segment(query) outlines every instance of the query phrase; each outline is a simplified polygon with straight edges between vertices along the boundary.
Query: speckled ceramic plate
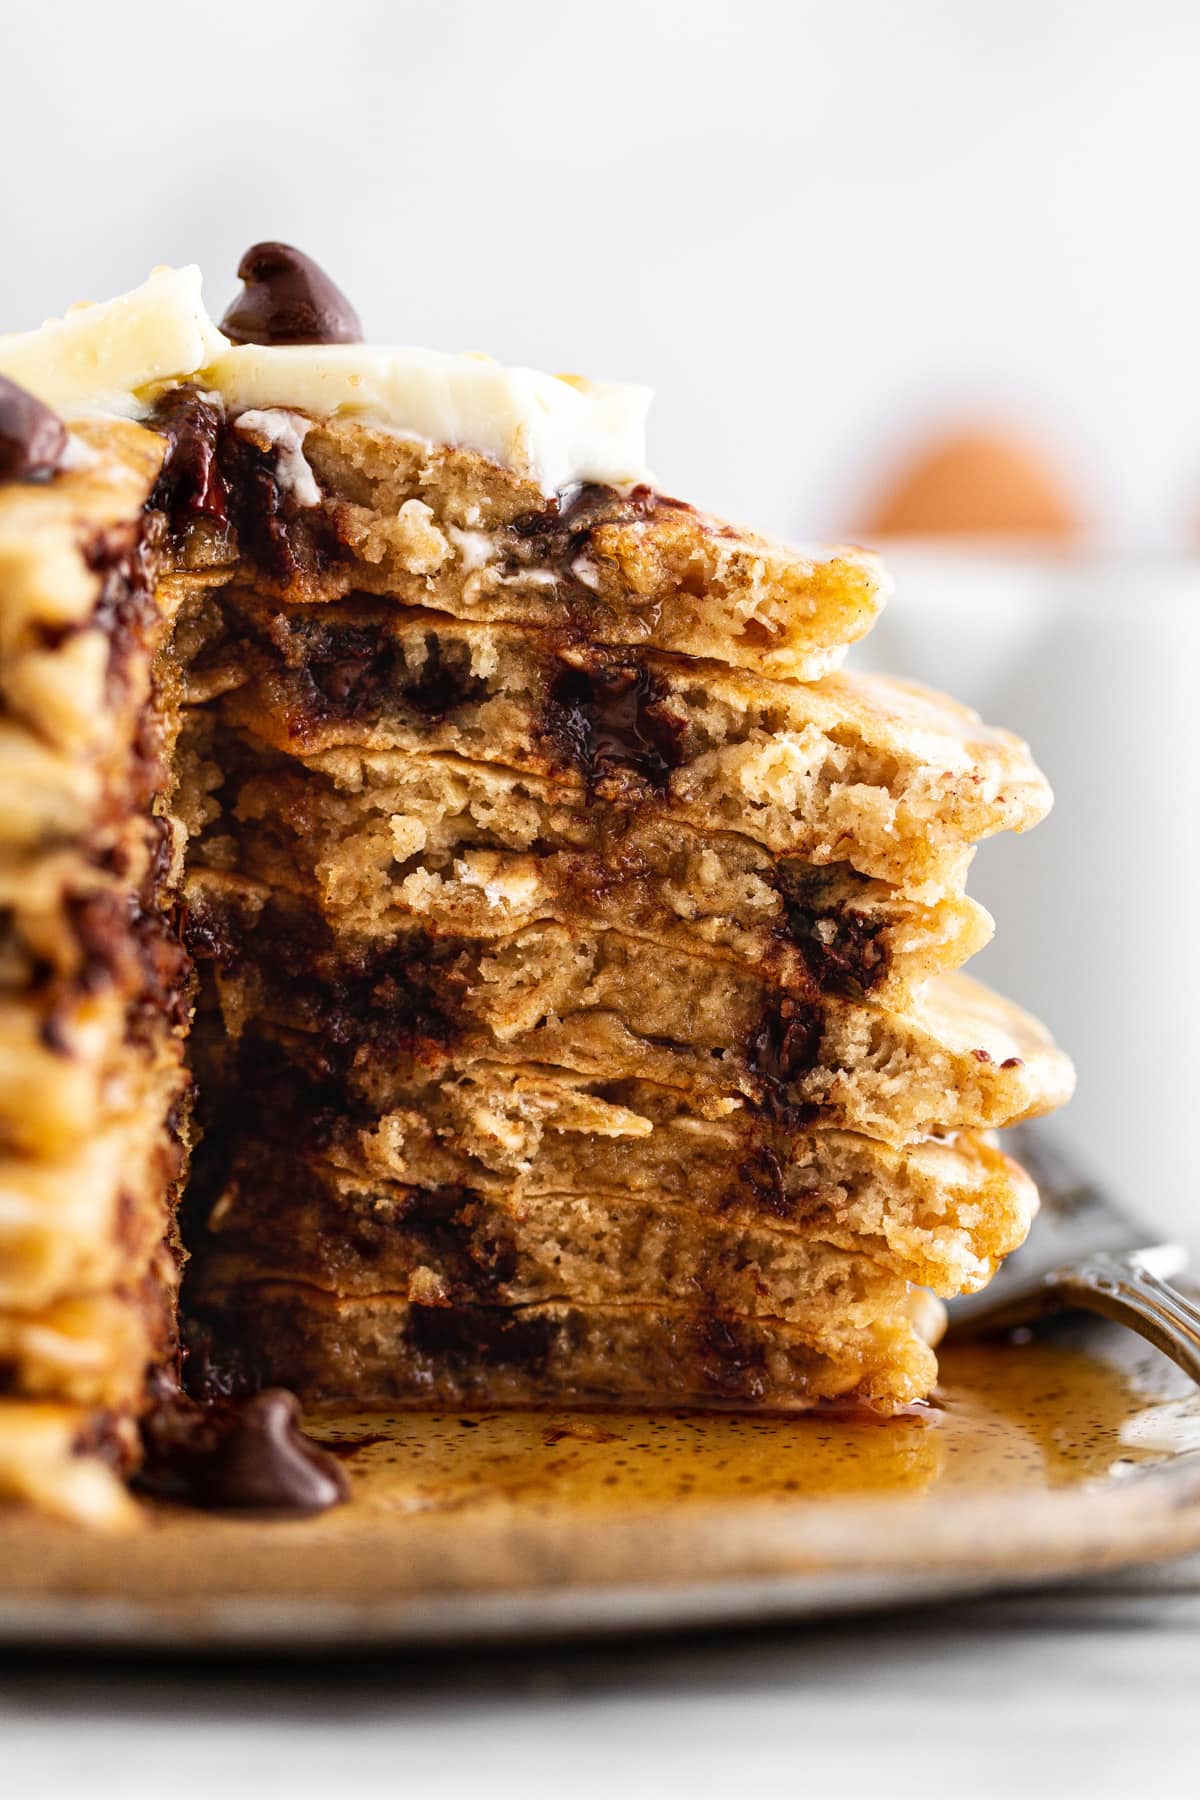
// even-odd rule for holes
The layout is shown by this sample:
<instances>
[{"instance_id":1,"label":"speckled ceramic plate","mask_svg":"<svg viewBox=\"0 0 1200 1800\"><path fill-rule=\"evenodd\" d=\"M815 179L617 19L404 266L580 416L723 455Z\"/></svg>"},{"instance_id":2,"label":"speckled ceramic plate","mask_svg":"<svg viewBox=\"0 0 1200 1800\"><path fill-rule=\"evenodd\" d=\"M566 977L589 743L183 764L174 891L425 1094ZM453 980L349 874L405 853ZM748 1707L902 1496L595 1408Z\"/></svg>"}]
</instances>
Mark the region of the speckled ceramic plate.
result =
<instances>
[{"instance_id":1,"label":"speckled ceramic plate","mask_svg":"<svg viewBox=\"0 0 1200 1800\"><path fill-rule=\"evenodd\" d=\"M188 1649L251 1648L290 1652L645 1630L814 1616L1045 1583L1200 1547L1200 1396L1165 1360L1119 1329L1089 1324L1030 1345L948 1345L937 1406L891 1422L700 1415L557 1414L319 1416L309 1428L343 1456L355 1490L350 1504L310 1521L270 1521L152 1508L134 1533L105 1541L29 1518L14 1523L0 1545L0 1642Z\"/></svg>"}]
</instances>

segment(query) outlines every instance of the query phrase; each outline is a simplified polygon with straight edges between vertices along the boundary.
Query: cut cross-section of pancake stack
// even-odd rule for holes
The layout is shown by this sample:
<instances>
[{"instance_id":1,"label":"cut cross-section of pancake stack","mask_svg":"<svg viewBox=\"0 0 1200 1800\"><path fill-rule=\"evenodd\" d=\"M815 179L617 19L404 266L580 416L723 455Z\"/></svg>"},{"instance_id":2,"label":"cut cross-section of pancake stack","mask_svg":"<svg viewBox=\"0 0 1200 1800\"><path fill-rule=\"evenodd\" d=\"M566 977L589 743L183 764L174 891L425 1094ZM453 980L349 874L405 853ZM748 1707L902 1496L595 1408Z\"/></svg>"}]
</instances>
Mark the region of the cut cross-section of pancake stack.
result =
<instances>
[{"instance_id":1,"label":"cut cross-section of pancake stack","mask_svg":"<svg viewBox=\"0 0 1200 1800\"><path fill-rule=\"evenodd\" d=\"M1023 744L949 701L902 683L839 672L885 598L881 566L864 551L804 553L721 523L647 486L640 463L642 395L461 358L362 347L341 297L297 254L272 246L220 333L203 312L195 273L160 271L138 292L0 344L0 1152L0 1490L93 1518L138 1456L137 1420L180 1373L199 1399L283 1384L314 1403L739 1405L799 1409L834 1400L893 1411L931 1391L941 1296L981 1286L1029 1227L1035 1190L989 1134L1066 1098L1071 1068L1038 1025L956 973L992 930L963 883L978 840L1037 822L1050 797Z\"/></svg>"},{"instance_id":2,"label":"cut cross-section of pancake stack","mask_svg":"<svg viewBox=\"0 0 1200 1800\"><path fill-rule=\"evenodd\" d=\"M1022 745L950 702L897 683L821 670L843 620L869 618L881 599L882 572L857 552L814 559L754 540L656 495L576 497L555 526L504 516L497 479L464 545L467 494L444 465L434 506L407 449L313 433L305 448L321 492L355 491L365 539L377 548L421 525L419 554L432 573L413 586L414 547L401 541L328 583L246 579L205 595L189 668L183 757L204 796L189 848L189 946L209 971L215 1005L194 1040L208 1112L190 1208L189 1332L221 1379L285 1382L308 1394L470 1403L604 1400L801 1407L838 1397L890 1409L929 1391L940 1294L980 1285L1028 1229L1031 1184L982 1134L1060 1101L1070 1069L1035 1024L951 972L987 938L991 921L962 891L972 844L993 831L1035 823L1050 795Z\"/></svg>"},{"instance_id":3,"label":"cut cross-section of pancake stack","mask_svg":"<svg viewBox=\"0 0 1200 1800\"><path fill-rule=\"evenodd\" d=\"M196 1188L210 1208L187 1295L214 1348L253 1341L253 1376L316 1391L464 1403L572 1398L805 1405L846 1394L887 1407L927 1392L934 1371L922 1287L949 1294L982 1282L1028 1227L1032 1194L1020 1173L977 1135L1061 1099L1067 1071L1040 1031L960 977L944 975L987 935L987 919L961 893L966 852L987 831L1034 822L1049 797L1021 748L948 703L884 682L836 675L807 684L750 672L745 638L731 635L727 663L522 625L460 620L468 606L443 579L442 615L382 597L292 607L231 588L192 669L195 763L222 771L220 810L194 837L187 891L193 953L210 955L219 1007L205 1136L220 1148ZM703 544L712 527L680 509L671 524Z\"/></svg>"}]
</instances>

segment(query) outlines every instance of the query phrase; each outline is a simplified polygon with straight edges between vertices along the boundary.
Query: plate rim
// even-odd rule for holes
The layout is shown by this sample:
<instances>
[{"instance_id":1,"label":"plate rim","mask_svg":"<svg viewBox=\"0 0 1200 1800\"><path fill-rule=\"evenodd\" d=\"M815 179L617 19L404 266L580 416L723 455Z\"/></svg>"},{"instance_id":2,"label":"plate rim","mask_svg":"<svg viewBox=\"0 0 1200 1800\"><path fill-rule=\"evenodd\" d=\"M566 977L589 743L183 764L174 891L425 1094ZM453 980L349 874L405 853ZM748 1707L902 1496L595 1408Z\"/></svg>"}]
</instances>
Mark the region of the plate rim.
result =
<instances>
[{"instance_id":1,"label":"plate rim","mask_svg":"<svg viewBox=\"0 0 1200 1800\"><path fill-rule=\"evenodd\" d=\"M259 1652L285 1656L532 1642L810 1621L1072 1582L1200 1549L1200 1450L1189 1450L1115 1477L1024 1496L1015 1510L1009 1494L816 1501L751 1498L696 1505L675 1520L677 1544L661 1579L586 1576L455 1587L451 1581L399 1591L380 1581L373 1592L208 1591L202 1596L163 1592L150 1599L59 1588L17 1591L0 1581L0 1646L6 1649L116 1649L178 1653ZM660 1518L659 1508L642 1507L597 1516L586 1536L612 1560L640 1549ZM550 1517L494 1522L497 1532L537 1539L550 1560L567 1521ZM383 1519L375 1529L385 1540L393 1523Z\"/></svg>"}]
</instances>

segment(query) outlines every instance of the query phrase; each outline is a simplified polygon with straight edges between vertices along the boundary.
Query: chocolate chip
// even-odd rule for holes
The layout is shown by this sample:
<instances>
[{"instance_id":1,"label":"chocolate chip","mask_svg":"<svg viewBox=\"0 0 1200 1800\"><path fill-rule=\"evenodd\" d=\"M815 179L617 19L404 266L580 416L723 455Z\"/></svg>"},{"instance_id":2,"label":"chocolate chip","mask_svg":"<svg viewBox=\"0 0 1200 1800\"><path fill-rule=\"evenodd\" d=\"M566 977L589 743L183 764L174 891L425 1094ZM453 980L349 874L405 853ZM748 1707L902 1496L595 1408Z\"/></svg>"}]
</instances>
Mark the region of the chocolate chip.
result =
<instances>
[{"instance_id":1,"label":"chocolate chip","mask_svg":"<svg viewBox=\"0 0 1200 1800\"><path fill-rule=\"evenodd\" d=\"M68 440L66 428L58 416L33 395L7 377L0 375L0 482L46 479L62 468Z\"/></svg>"},{"instance_id":2,"label":"chocolate chip","mask_svg":"<svg viewBox=\"0 0 1200 1800\"><path fill-rule=\"evenodd\" d=\"M552 1349L555 1330L552 1320L538 1314L467 1304L444 1307L411 1304L405 1333L410 1345L417 1354L491 1366L523 1368L536 1373L544 1368Z\"/></svg>"},{"instance_id":3,"label":"chocolate chip","mask_svg":"<svg viewBox=\"0 0 1200 1800\"><path fill-rule=\"evenodd\" d=\"M590 669L569 667L554 679L545 711L544 733L592 783L622 770L634 773L659 793L665 791L671 771L684 760L684 722L672 711L664 684L638 663L613 661Z\"/></svg>"},{"instance_id":4,"label":"chocolate chip","mask_svg":"<svg viewBox=\"0 0 1200 1800\"><path fill-rule=\"evenodd\" d=\"M783 860L777 865L776 884L782 900L785 938L800 951L819 990L858 1000L880 983L888 971L889 960L885 941L886 921L856 910L853 906L832 898L826 890L827 870L805 869L794 860Z\"/></svg>"},{"instance_id":5,"label":"chocolate chip","mask_svg":"<svg viewBox=\"0 0 1200 1800\"><path fill-rule=\"evenodd\" d=\"M321 268L303 253L281 242L265 242L254 245L241 259L237 276L245 284L222 318L221 330L236 343L266 345L362 343L362 328L354 308Z\"/></svg>"},{"instance_id":6,"label":"chocolate chip","mask_svg":"<svg viewBox=\"0 0 1200 1800\"><path fill-rule=\"evenodd\" d=\"M447 1186L408 1189L398 1211L397 1221L422 1252L422 1262L433 1263L453 1288L455 1302L503 1302L507 1285L515 1281L519 1268L519 1252L503 1208L490 1206L483 1196L466 1186Z\"/></svg>"},{"instance_id":7,"label":"chocolate chip","mask_svg":"<svg viewBox=\"0 0 1200 1800\"><path fill-rule=\"evenodd\" d=\"M797 1078L815 1067L820 1051L824 1021L823 1010L819 1002L787 993L772 998L756 1028L749 1036L745 1052L747 1063L763 1084L763 1100L769 1111L786 1109L790 1102L790 1089Z\"/></svg>"},{"instance_id":8,"label":"chocolate chip","mask_svg":"<svg viewBox=\"0 0 1200 1800\"><path fill-rule=\"evenodd\" d=\"M172 1501L210 1509L262 1510L300 1515L324 1510L345 1498L348 1484L334 1461L299 1430L297 1401L285 1390L269 1390L239 1401L215 1401L203 1406L174 1394L150 1411L142 1426L147 1458L138 1480L143 1490Z\"/></svg>"},{"instance_id":9,"label":"chocolate chip","mask_svg":"<svg viewBox=\"0 0 1200 1800\"><path fill-rule=\"evenodd\" d=\"M403 661L401 650L382 619L344 623L325 605L306 616L293 613L285 654L300 666L302 687L308 687L315 717L377 718L393 706L397 712L415 714L421 722L437 723L465 705L483 699L487 682L472 673L469 664L431 632L425 640L423 657L416 669ZM302 729L304 722L296 717L292 730Z\"/></svg>"},{"instance_id":10,"label":"chocolate chip","mask_svg":"<svg viewBox=\"0 0 1200 1800\"><path fill-rule=\"evenodd\" d=\"M755 1341L742 1321L723 1317L715 1312L696 1327L696 1337L701 1373L709 1386L726 1399L755 1401L761 1398L765 1384L765 1349L762 1343Z\"/></svg>"},{"instance_id":11,"label":"chocolate chip","mask_svg":"<svg viewBox=\"0 0 1200 1800\"><path fill-rule=\"evenodd\" d=\"M789 1218L794 1208L786 1192L784 1173L778 1155L771 1147L763 1146L753 1151L737 1168L737 1178L722 1197L722 1204L730 1208L744 1205L748 1200L761 1211L782 1219Z\"/></svg>"}]
</instances>

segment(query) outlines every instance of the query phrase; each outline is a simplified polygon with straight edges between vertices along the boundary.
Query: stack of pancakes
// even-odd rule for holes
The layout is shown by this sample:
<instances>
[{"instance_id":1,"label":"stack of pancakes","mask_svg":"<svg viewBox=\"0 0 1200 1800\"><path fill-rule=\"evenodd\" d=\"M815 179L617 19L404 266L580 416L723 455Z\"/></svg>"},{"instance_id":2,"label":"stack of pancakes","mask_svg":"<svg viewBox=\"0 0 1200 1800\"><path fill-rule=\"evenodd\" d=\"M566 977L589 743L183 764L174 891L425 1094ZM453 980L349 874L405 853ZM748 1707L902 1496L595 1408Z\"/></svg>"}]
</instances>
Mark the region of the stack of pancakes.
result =
<instances>
[{"instance_id":1,"label":"stack of pancakes","mask_svg":"<svg viewBox=\"0 0 1200 1800\"><path fill-rule=\"evenodd\" d=\"M155 672L170 642L170 620L155 592L159 531L143 511L162 449L142 428L80 423L72 435L72 468L49 477L0 481L0 1491L91 1521L123 1516L127 1506L112 1470L134 1464L149 1371L165 1368L174 1355L179 1254L172 1219L187 1163L189 1077L182 1061L192 975L178 935L179 831L162 804L170 779L172 718L156 698ZM0 382L0 427L13 401Z\"/></svg>"},{"instance_id":2,"label":"stack of pancakes","mask_svg":"<svg viewBox=\"0 0 1200 1800\"><path fill-rule=\"evenodd\" d=\"M232 346L201 313L193 277L162 271L134 295L0 344L0 1446L0 1488L91 1518L115 1506L111 1467L137 1463L137 1419L179 1372L201 1398L284 1384L310 1402L486 1404L613 1403L807 1407L836 1399L890 1411L930 1392L941 1296L980 1287L1028 1229L1035 1191L988 1134L1064 1099L1071 1067L1036 1024L955 973L992 929L962 885L977 840L1037 822L1050 797L1024 746L947 700L900 683L837 672L885 598L881 567L863 551L804 553L736 529L614 473L628 401L611 391L419 352ZM370 383L411 410L380 424L362 414ZM560 455L555 479L529 455L531 440ZM452 396L460 436L430 436Z\"/></svg>"},{"instance_id":3,"label":"stack of pancakes","mask_svg":"<svg viewBox=\"0 0 1200 1800\"><path fill-rule=\"evenodd\" d=\"M189 643L183 754L196 795L187 877L188 945L207 977L194 1043L206 1113L189 1214L188 1332L220 1381L285 1382L307 1395L470 1404L576 1399L801 1406L847 1396L887 1410L927 1392L934 1376L930 1298L979 1286L1026 1233L1034 1201L1027 1178L981 1134L1061 1100L1070 1071L1037 1026L951 971L987 938L991 921L962 891L972 844L989 833L1036 822L1050 795L1021 745L949 702L894 682L820 671L882 600L880 569L860 552L813 558L749 537L662 496L584 491L549 516L514 514L499 478L447 452L433 484L424 458L358 430L309 433L305 449L322 494L355 493L362 547L335 580L255 573L204 593Z\"/></svg>"}]
</instances>

